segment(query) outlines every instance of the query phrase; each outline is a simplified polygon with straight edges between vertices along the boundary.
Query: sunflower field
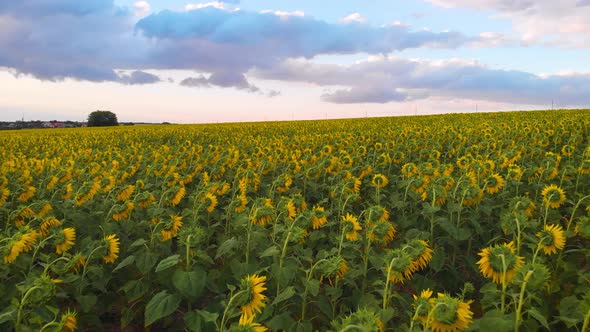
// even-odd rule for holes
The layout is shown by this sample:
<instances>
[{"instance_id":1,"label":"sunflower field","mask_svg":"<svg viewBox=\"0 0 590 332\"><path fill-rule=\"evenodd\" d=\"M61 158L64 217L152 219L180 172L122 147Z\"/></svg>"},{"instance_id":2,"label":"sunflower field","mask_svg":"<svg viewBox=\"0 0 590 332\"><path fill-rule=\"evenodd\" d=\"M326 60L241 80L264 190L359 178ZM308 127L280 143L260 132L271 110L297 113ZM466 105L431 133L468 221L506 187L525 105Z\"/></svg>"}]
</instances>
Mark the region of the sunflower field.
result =
<instances>
[{"instance_id":1,"label":"sunflower field","mask_svg":"<svg viewBox=\"0 0 590 332\"><path fill-rule=\"evenodd\" d=\"M268 331L590 331L590 110L561 110L339 120L199 125L137 126L0 132L0 279L0 331Z\"/></svg>"}]
</instances>

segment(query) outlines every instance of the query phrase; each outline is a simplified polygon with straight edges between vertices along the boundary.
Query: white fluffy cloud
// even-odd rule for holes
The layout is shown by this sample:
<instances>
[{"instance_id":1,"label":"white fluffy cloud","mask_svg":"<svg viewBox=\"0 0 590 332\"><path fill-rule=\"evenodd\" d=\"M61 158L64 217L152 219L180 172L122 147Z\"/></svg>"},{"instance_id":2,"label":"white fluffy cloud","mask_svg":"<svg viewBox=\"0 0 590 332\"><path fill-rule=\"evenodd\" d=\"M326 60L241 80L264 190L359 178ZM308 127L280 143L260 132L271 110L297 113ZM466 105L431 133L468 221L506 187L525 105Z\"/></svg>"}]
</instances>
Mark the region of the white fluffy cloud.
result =
<instances>
[{"instance_id":1,"label":"white fluffy cloud","mask_svg":"<svg viewBox=\"0 0 590 332\"><path fill-rule=\"evenodd\" d=\"M352 22L359 23L364 23L368 20L360 14L358 13L352 13L340 19L340 22L347 23L354 23Z\"/></svg>"},{"instance_id":2,"label":"white fluffy cloud","mask_svg":"<svg viewBox=\"0 0 590 332\"><path fill-rule=\"evenodd\" d=\"M426 0L436 5L447 8L459 7L494 11L498 14L497 17L511 20L514 29L523 44L544 44L568 47L590 47L590 1L586 0Z\"/></svg>"},{"instance_id":3,"label":"white fluffy cloud","mask_svg":"<svg viewBox=\"0 0 590 332\"><path fill-rule=\"evenodd\" d=\"M150 13L151 9L151 5L146 1L138 1L133 4L136 16L140 16L141 17L145 16Z\"/></svg>"}]
</instances>

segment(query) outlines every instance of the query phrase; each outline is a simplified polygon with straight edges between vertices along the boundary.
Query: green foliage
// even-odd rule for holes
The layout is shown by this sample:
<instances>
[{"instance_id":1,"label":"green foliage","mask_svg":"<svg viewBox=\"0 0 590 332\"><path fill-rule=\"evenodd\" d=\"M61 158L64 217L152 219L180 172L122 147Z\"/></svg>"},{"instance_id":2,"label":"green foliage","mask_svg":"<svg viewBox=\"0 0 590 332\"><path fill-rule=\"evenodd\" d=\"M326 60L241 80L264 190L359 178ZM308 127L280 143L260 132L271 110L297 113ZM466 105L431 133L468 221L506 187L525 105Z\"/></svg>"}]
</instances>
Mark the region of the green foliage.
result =
<instances>
[{"instance_id":1,"label":"green foliage","mask_svg":"<svg viewBox=\"0 0 590 332\"><path fill-rule=\"evenodd\" d=\"M108 111L104 111L96 110L98 111L91 112L88 117L88 127L96 127L113 126L117 126L118 122L116 114L112 112Z\"/></svg>"}]
</instances>

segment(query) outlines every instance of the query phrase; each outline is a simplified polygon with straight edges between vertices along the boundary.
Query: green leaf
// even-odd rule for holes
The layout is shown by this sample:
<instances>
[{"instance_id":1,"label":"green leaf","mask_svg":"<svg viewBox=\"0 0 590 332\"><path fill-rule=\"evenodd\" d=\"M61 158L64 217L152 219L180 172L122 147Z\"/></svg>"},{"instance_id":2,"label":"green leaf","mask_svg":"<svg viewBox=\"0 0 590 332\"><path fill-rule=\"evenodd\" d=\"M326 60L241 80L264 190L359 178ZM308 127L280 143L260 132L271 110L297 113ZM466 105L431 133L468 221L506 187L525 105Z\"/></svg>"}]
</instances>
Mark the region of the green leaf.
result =
<instances>
[{"instance_id":1,"label":"green leaf","mask_svg":"<svg viewBox=\"0 0 590 332\"><path fill-rule=\"evenodd\" d=\"M205 286L206 280L206 274L203 270L193 271L188 272L180 270L176 270L172 277L172 282L175 288L179 290L181 294L193 300L197 299L202 292Z\"/></svg>"},{"instance_id":2,"label":"green leaf","mask_svg":"<svg viewBox=\"0 0 590 332\"><path fill-rule=\"evenodd\" d=\"M317 296L319 292L319 288L320 284L319 280L313 279L311 280L309 280L306 285L308 290L312 296Z\"/></svg>"},{"instance_id":3,"label":"green leaf","mask_svg":"<svg viewBox=\"0 0 590 332\"><path fill-rule=\"evenodd\" d=\"M268 248L258 256L261 258L264 257L274 256L279 254L280 252L280 251L277 247L277 246L272 245L274 246L272 246Z\"/></svg>"},{"instance_id":4,"label":"green leaf","mask_svg":"<svg viewBox=\"0 0 590 332\"><path fill-rule=\"evenodd\" d=\"M136 267L138 268L141 273L146 274L150 271L157 262L158 258L158 256L154 253L148 251L144 254L138 256L135 262Z\"/></svg>"},{"instance_id":5,"label":"green leaf","mask_svg":"<svg viewBox=\"0 0 590 332\"><path fill-rule=\"evenodd\" d=\"M219 313L213 313L203 310L198 310L197 313L203 318L205 322L216 322L219 316Z\"/></svg>"},{"instance_id":6,"label":"green leaf","mask_svg":"<svg viewBox=\"0 0 590 332\"><path fill-rule=\"evenodd\" d=\"M159 272L167 269L177 265L179 261L180 257L180 255L176 254L171 256L170 256L160 261L160 262L157 267L156 266L155 272Z\"/></svg>"},{"instance_id":7,"label":"green leaf","mask_svg":"<svg viewBox=\"0 0 590 332\"><path fill-rule=\"evenodd\" d=\"M82 312L89 312L93 309L96 304L98 298L94 295L83 295L76 297L77 300L80 305Z\"/></svg>"},{"instance_id":8,"label":"green leaf","mask_svg":"<svg viewBox=\"0 0 590 332\"><path fill-rule=\"evenodd\" d=\"M233 237L223 242L219 247L216 254L215 259L216 259L229 253L235 248L237 247L239 243L235 237Z\"/></svg>"},{"instance_id":9,"label":"green leaf","mask_svg":"<svg viewBox=\"0 0 590 332\"><path fill-rule=\"evenodd\" d=\"M546 319L537 309L533 307L534 308L530 308L527 310L528 314L540 323L548 330L550 330L549 325Z\"/></svg>"},{"instance_id":10,"label":"green leaf","mask_svg":"<svg viewBox=\"0 0 590 332\"><path fill-rule=\"evenodd\" d=\"M479 327L478 330L483 332L487 332L508 331L512 329L514 321L509 315L506 315L499 310L493 310L486 312L482 318L478 320Z\"/></svg>"},{"instance_id":11,"label":"green leaf","mask_svg":"<svg viewBox=\"0 0 590 332\"><path fill-rule=\"evenodd\" d=\"M130 245L131 248L144 245L147 241L144 239L139 239L137 240Z\"/></svg>"},{"instance_id":12,"label":"green leaf","mask_svg":"<svg viewBox=\"0 0 590 332\"><path fill-rule=\"evenodd\" d=\"M113 269L113 272L117 271L135 262L135 256L133 255L127 256L124 260L119 263L115 269Z\"/></svg>"},{"instance_id":13,"label":"green leaf","mask_svg":"<svg viewBox=\"0 0 590 332\"><path fill-rule=\"evenodd\" d=\"M128 282L120 289L125 292L127 299L129 302L133 302L141 297L146 293L148 289L148 285L142 281L140 280L132 280Z\"/></svg>"},{"instance_id":14,"label":"green leaf","mask_svg":"<svg viewBox=\"0 0 590 332\"><path fill-rule=\"evenodd\" d=\"M0 314L0 324L10 320L15 320L17 311L15 307L13 306L11 306L1 313Z\"/></svg>"},{"instance_id":15,"label":"green leaf","mask_svg":"<svg viewBox=\"0 0 590 332\"><path fill-rule=\"evenodd\" d=\"M444 261L445 263L446 256L443 250L435 250L433 256L433 257L430 263L430 267L436 272L439 272L442 268L444 265Z\"/></svg>"},{"instance_id":16,"label":"green leaf","mask_svg":"<svg viewBox=\"0 0 590 332\"><path fill-rule=\"evenodd\" d=\"M287 300L292 297L296 293L294 288L293 286L289 286L280 293L275 299L272 303L273 306L283 301Z\"/></svg>"},{"instance_id":17,"label":"green leaf","mask_svg":"<svg viewBox=\"0 0 590 332\"><path fill-rule=\"evenodd\" d=\"M186 328L190 331L194 332L198 332L202 331L201 322L201 318L196 311L190 311L184 315L184 321Z\"/></svg>"},{"instance_id":18,"label":"green leaf","mask_svg":"<svg viewBox=\"0 0 590 332\"><path fill-rule=\"evenodd\" d=\"M181 299L178 295L174 294L170 294L165 290L156 294L147 304L145 312L145 316L144 327L149 326L160 319L170 315L178 308L180 303Z\"/></svg>"}]
</instances>

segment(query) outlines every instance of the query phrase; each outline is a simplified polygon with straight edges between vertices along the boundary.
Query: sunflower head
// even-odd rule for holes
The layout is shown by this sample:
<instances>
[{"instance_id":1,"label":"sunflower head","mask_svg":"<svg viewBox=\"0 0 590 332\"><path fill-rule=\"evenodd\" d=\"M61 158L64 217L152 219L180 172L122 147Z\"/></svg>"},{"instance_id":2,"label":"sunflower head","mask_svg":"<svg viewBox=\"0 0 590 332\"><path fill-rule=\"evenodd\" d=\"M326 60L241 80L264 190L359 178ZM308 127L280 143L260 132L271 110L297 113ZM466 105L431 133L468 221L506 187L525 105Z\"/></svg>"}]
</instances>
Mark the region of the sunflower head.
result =
<instances>
[{"instance_id":1,"label":"sunflower head","mask_svg":"<svg viewBox=\"0 0 590 332\"><path fill-rule=\"evenodd\" d=\"M461 331L466 329L471 323L473 317L473 313L470 309L470 303L439 293L436 299L433 300L432 306L433 306L430 324L433 332Z\"/></svg>"},{"instance_id":2,"label":"sunflower head","mask_svg":"<svg viewBox=\"0 0 590 332\"><path fill-rule=\"evenodd\" d=\"M410 255L406 251L399 249L395 249L390 251L386 254L385 265L386 270L384 273L389 276L390 280L396 283L404 283L405 280L409 280L412 276L413 272L411 269L412 263Z\"/></svg>"},{"instance_id":3,"label":"sunflower head","mask_svg":"<svg viewBox=\"0 0 590 332\"><path fill-rule=\"evenodd\" d=\"M389 182L389 181L385 175L381 174L375 174L372 179L371 184L375 187L380 189L386 187Z\"/></svg>"},{"instance_id":4,"label":"sunflower head","mask_svg":"<svg viewBox=\"0 0 590 332\"><path fill-rule=\"evenodd\" d=\"M362 228L359 223L357 218L349 213L346 214L346 215L342 217L343 229L343 231L347 240L354 241L358 239L358 231L362 230Z\"/></svg>"},{"instance_id":5,"label":"sunflower head","mask_svg":"<svg viewBox=\"0 0 590 332\"><path fill-rule=\"evenodd\" d=\"M54 242L56 247L56 253L60 255L64 253L70 249L74 245L76 237L76 233L75 228L65 228L59 232L58 232L57 236Z\"/></svg>"},{"instance_id":6,"label":"sunflower head","mask_svg":"<svg viewBox=\"0 0 590 332\"><path fill-rule=\"evenodd\" d=\"M504 180L500 174L496 173L489 176L486 180L486 192L490 194L494 194L497 193L503 188L504 184Z\"/></svg>"},{"instance_id":7,"label":"sunflower head","mask_svg":"<svg viewBox=\"0 0 590 332\"><path fill-rule=\"evenodd\" d=\"M543 189L541 193L543 197L544 204L550 208L556 209L560 207L564 203L566 199L565 191L556 185L552 184L547 186Z\"/></svg>"},{"instance_id":8,"label":"sunflower head","mask_svg":"<svg viewBox=\"0 0 590 332\"><path fill-rule=\"evenodd\" d=\"M544 253L547 255L555 254L559 250L563 249L566 241L564 232L562 226L557 224L552 225L545 225L543 230L537 233L536 235L539 239L539 244L543 249Z\"/></svg>"},{"instance_id":9,"label":"sunflower head","mask_svg":"<svg viewBox=\"0 0 590 332\"><path fill-rule=\"evenodd\" d=\"M256 274L252 274L254 275L249 275L242 279L241 278L240 289L244 291L246 295L241 310L243 316L247 319L254 317L257 313L261 313L262 309L265 305L266 297L263 293L266 289L265 284L266 280L266 276L260 276Z\"/></svg>"},{"instance_id":10,"label":"sunflower head","mask_svg":"<svg viewBox=\"0 0 590 332\"><path fill-rule=\"evenodd\" d=\"M485 278L492 279L494 283L501 284L504 282L509 283L511 282L516 272L523 264L524 258L520 256L516 255L513 242L511 242L484 248L478 255L482 257L477 263L479 266L480 271Z\"/></svg>"},{"instance_id":11,"label":"sunflower head","mask_svg":"<svg viewBox=\"0 0 590 332\"><path fill-rule=\"evenodd\" d=\"M422 290L419 296L413 295L414 300L413 305L416 311L416 318L424 322L426 321L431 309L433 299L431 298L433 293L431 289Z\"/></svg>"},{"instance_id":12,"label":"sunflower head","mask_svg":"<svg viewBox=\"0 0 590 332\"><path fill-rule=\"evenodd\" d=\"M546 287L549 283L550 273L548 268L544 264L538 263L527 263L520 268L517 272L514 278L514 283L517 285L521 285L526 282L526 289L530 291L539 291Z\"/></svg>"},{"instance_id":13,"label":"sunflower head","mask_svg":"<svg viewBox=\"0 0 590 332\"><path fill-rule=\"evenodd\" d=\"M62 314L60 322L61 330L63 332L73 332L76 330L77 326L77 313L74 311L70 311L69 309L63 314Z\"/></svg>"},{"instance_id":14,"label":"sunflower head","mask_svg":"<svg viewBox=\"0 0 590 332\"><path fill-rule=\"evenodd\" d=\"M119 240L115 233L107 236L104 239L104 244L106 247L106 254L107 255L103 256L103 261L106 263L114 263L117 258L118 258L119 248Z\"/></svg>"},{"instance_id":15,"label":"sunflower head","mask_svg":"<svg viewBox=\"0 0 590 332\"><path fill-rule=\"evenodd\" d=\"M427 241L422 240L418 239L414 239L403 248L409 254L411 261L410 268L412 272L415 272L424 269L429 263L432 259L433 255L433 251L430 247Z\"/></svg>"}]
</instances>

